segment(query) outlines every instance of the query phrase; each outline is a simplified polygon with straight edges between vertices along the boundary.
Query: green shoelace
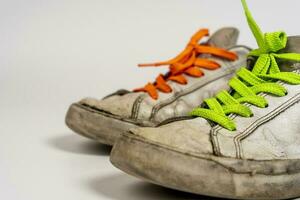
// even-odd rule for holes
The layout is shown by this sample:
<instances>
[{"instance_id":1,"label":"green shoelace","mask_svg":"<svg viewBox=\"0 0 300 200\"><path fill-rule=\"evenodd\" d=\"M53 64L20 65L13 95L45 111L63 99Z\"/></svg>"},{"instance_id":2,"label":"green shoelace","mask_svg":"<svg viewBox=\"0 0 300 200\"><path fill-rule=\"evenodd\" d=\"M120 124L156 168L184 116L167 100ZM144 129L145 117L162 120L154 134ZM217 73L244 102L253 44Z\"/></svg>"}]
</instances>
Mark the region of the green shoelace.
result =
<instances>
[{"instance_id":1,"label":"green shoelace","mask_svg":"<svg viewBox=\"0 0 300 200\"><path fill-rule=\"evenodd\" d=\"M204 100L206 107L195 108L190 114L193 116L201 117L216 123L225 128L232 131L236 130L236 125L233 120L228 117L231 114L235 114L244 117L251 117L253 114L250 108L243 104L247 103L262 108L268 107L268 101L259 93L265 93L281 97L287 95L287 90L277 82L280 81L290 84L300 84L300 75L294 72L281 72L277 62L277 59L300 62L300 54L294 53L278 53L278 51L285 48L288 40L287 35L281 31L263 34L251 14L245 0L242 1L243 6L249 26L257 42L259 48L250 52L249 55L258 58L251 72L245 68L241 68L229 82L229 86L233 89L234 92L222 91L217 94L215 98L211 98Z\"/></svg>"}]
</instances>

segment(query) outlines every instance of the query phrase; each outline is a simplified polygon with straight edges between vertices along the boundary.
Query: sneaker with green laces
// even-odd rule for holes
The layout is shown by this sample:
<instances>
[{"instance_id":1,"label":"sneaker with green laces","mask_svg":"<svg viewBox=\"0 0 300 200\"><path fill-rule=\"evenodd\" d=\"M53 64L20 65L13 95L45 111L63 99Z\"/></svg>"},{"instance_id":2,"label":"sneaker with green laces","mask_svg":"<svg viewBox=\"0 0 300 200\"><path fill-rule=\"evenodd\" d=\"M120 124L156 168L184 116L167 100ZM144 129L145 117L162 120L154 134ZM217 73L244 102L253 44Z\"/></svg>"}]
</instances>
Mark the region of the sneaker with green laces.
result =
<instances>
[{"instance_id":1,"label":"sneaker with green laces","mask_svg":"<svg viewBox=\"0 0 300 200\"><path fill-rule=\"evenodd\" d=\"M137 128L123 134L113 148L111 156L111 161L115 166L128 173L159 185L198 194L225 198L242 199L286 199L300 196L300 113L300 36L287 37L283 31L263 34L249 12L246 2L242 0L249 25L258 44L258 49L251 51L249 57L254 61L246 67L241 68L229 82L230 90L220 92L213 98L206 99L201 107L196 108L191 112L192 118L171 123L155 128Z\"/></svg>"}]
</instances>

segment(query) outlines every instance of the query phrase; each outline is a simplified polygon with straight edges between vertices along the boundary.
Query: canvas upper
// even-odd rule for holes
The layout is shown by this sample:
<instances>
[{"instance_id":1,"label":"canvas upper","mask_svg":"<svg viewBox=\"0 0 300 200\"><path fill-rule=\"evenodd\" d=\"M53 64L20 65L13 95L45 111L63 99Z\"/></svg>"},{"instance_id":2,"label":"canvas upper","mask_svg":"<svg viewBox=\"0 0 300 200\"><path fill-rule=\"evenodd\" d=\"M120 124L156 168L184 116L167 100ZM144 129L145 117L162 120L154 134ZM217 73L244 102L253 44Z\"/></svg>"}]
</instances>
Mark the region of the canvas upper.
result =
<instances>
[{"instance_id":1,"label":"canvas upper","mask_svg":"<svg viewBox=\"0 0 300 200\"><path fill-rule=\"evenodd\" d=\"M237 72L237 76L243 70L244 76L244 85L256 91L260 85L251 86L250 82L256 82L259 77L266 81L264 87L259 88L266 92L259 92L255 95L251 96L240 89L235 90L231 88L228 92L233 99L248 98L246 102L241 104L239 108L245 109L245 113L252 111L250 115L244 117L241 110L230 111L227 116L221 113L230 108L234 110L232 105L239 106L238 103L231 105L231 98L224 98L221 104L222 98L205 100L202 108L196 109L194 113L199 112L199 117L187 120L181 120L161 126L157 128L138 128L130 130L132 134L137 135L145 140L173 150L185 153L189 152L200 155L208 155L238 159L259 160L257 161L270 160L287 160L300 159L300 127L299 123L300 117L299 111L300 107L300 36L286 37L284 32L273 32L264 35L265 43L261 43L259 49L255 50L250 53L254 58L254 62L248 65L248 67ZM253 99L258 97L267 104L263 106L253 105L255 104ZM256 27L252 26L252 31L258 35L260 30ZM263 45L270 45L269 49L263 49ZM257 68L268 71L256 72ZM279 47L276 51L270 49ZM219 119L230 120L225 122ZM227 101L228 105L224 103L224 99ZM233 87L239 88L240 84ZM236 125L233 129L230 125ZM249 72L245 76L245 71ZM211 113L216 116L210 116ZM279 71L276 71L277 66ZM242 78L239 79L243 82Z\"/></svg>"},{"instance_id":2,"label":"canvas upper","mask_svg":"<svg viewBox=\"0 0 300 200\"><path fill-rule=\"evenodd\" d=\"M170 121L174 120L178 117L186 116L194 107L199 105L202 100L213 95L219 90L229 88L226 84L236 70L241 66L246 66L246 56L249 52L249 48L244 46L236 45L239 33L237 29L233 28L223 28L214 33L207 42L211 45L226 49L237 54L238 60L232 61L209 55L200 55L221 64L221 68L213 70L201 70L206 74L202 77L194 77L186 75L182 75L187 79L187 84L183 85L169 80L166 82L172 87L172 92L168 93L158 92L159 98L156 100L152 98L145 92L132 92L124 90L121 90L103 99L87 98L80 101L81 104L105 113L128 121L132 121L133 123L145 126L154 126L166 121Z\"/></svg>"}]
</instances>

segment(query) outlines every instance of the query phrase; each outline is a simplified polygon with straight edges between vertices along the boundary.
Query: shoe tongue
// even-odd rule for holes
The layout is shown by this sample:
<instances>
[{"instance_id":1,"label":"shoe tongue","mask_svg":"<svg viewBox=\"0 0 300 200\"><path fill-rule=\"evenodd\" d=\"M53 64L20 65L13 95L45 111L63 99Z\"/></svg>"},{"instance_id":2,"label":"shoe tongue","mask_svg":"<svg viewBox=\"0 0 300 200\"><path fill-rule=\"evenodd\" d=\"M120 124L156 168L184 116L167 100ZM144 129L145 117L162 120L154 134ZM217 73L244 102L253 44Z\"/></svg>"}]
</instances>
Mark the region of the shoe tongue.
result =
<instances>
[{"instance_id":1,"label":"shoe tongue","mask_svg":"<svg viewBox=\"0 0 300 200\"><path fill-rule=\"evenodd\" d=\"M286 47L278 52L279 54L282 53L296 53L300 54L300 36L289 36L288 39ZM300 69L300 64L299 66L298 62L286 60L282 60L278 59L277 62L281 72L288 72ZM248 66L251 70L256 61L254 58L249 57L248 60ZM252 67L250 67L251 65Z\"/></svg>"},{"instance_id":2,"label":"shoe tongue","mask_svg":"<svg viewBox=\"0 0 300 200\"><path fill-rule=\"evenodd\" d=\"M211 36L207 42L209 45L221 48L227 49L237 44L237 42L239 35L239 30L236 28L230 27L226 27L218 30L212 35Z\"/></svg>"},{"instance_id":3,"label":"shoe tongue","mask_svg":"<svg viewBox=\"0 0 300 200\"><path fill-rule=\"evenodd\" d=\"M300 54L300 36L289 36L288 39L286 47L278 52L279 54L282 53L296 53ZM280 71L287 72L293 71L299 69L300 69L300 66L299 62L294 61L282 60L278 59L277 62L280 69ZM247 69L251 71L253 68L256 62L256 58L251 56L250 55L247 59Z\"/></svg>"},{"instance_id":4,"label":"shoe tongue","mask_svg":"<svg viewBox=\"0 0 300 200\"><path fill-rule=\"evenodd\" d=\"M288 38L287 44L284 50L279 51L279 53L300 53L300 36L291 36L289 37ZM300 65L296 62L290 61L279 60L278 63L279 66L281 71L285 71L285 72L289 71L293 71L297 69L300 69Z\"/></svg>"},{"instance_id":5,"label":"shoe tongue","mask_svg":"<svg viewBox=\"0 0 300 200\"><path fill-rule=\"evenodd\" d=\"M278 53L300 53L300 36L290 36L289 38L288 36L287 44L285 48Z\"/></svg>"}]
</instances>

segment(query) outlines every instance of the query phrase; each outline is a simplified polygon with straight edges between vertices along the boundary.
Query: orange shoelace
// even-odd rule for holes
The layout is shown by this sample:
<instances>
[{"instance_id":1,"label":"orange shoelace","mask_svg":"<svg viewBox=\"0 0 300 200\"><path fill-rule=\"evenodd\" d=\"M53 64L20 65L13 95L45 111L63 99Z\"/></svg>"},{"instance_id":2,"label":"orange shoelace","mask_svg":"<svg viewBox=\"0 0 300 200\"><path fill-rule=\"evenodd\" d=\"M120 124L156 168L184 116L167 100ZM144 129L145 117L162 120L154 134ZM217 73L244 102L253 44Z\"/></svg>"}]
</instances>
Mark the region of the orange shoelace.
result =
<instances>
[{"instance_id":1,"label":"orange shoelace","mask_svg":"<svg viewBox=\"0 0 300 200\"><path fill-rule=\"evenodd\" d=\"M150 67L148 66L156 67L161 66L168 65L170 70L165 76L161 74L157 77L155 82L146 84L144 87L140 88L134 90L134 92L147 92L154 100L158 99L158 90L164 93L168 93L172 92L172 88L168 85L167 81L170 80L178 83L179 84L187 84L187 79L182 75L185 74L194 77L200 77L204 75L203 71L199 68L202 68L212 70L219 68L221 66L217 62L207 59L197 57L201 54L209 54L232 61L237 59L236 53L223 49L206 45L200 45L199 43L202 38L209 35L208 29L200 29L197 33L193 35L186 47L179 55L169 61L153 63L145 64L139 64L138 67Z\"/></svg>"}]
</instances>

